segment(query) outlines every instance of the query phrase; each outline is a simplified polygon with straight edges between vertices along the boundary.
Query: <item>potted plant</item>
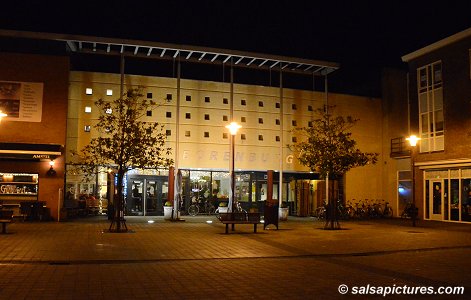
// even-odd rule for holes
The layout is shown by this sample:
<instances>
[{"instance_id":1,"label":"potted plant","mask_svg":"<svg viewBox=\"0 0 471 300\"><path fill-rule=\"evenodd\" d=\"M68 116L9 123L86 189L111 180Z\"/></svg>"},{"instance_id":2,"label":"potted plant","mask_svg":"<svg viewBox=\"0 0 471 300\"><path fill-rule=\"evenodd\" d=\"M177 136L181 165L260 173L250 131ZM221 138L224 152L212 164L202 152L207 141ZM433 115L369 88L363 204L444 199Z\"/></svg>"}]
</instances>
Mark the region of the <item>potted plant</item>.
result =
<instances>
[{"instance_id":1,"label":"potted plant","mask_svg":"<svg viewBox=\"0 0 471 300\"><path fill-rule=\"evenodd\" d=\"M220 202L218 208L218 213L227 213L228 208L227 206L227 202Z\"/></svg>"},{"instance_id":2,"label":"potted plant","mask_svg":"<svg viewBox=\"0 0 471 300\"><path fill-rule=\"evenodd\" d=\"M288 217L289 209L286 202L282 202L280 207L279 210L279 220L283 221L287 221Z\"/></svg>"},{"instance_id":3,"label":"potted plant","mask_svg":"<svg viewBox=\"0 0 471 300\"><path fill-rule=\"evenodd\" d=\"M173 204L171 201L166 201L164 205L164 219L166 220L170 220L172 218Z\"/></svg>"}]
</instances>

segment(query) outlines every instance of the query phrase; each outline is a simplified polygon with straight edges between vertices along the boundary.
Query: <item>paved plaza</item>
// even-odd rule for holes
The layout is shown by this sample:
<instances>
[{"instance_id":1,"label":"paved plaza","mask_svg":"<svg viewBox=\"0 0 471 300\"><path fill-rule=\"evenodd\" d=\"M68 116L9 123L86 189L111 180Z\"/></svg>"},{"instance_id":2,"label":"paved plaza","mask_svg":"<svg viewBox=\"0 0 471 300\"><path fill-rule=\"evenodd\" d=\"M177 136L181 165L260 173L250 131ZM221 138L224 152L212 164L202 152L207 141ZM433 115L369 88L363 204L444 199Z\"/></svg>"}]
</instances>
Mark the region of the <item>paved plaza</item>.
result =
<instances>
[{"instance_id":1,"label":"paved plaza","mask_svg":"<svg viewBox=\"0 0 471 300\"><path fill-rule=\"evenodd\" d=\"M15 222L8 227L9 234L0 235L0 299L345 299L349 298L406 299L471 299L471 225L421 221L413 228L408 220L378 220L341 222L342 230L323 230L323 223L312 218L290 218L277 229L261 230L254 235L252 225L236 225L236 231L224 235L224 225L212 217L185 217L186 222L167 222L160 217L127 217L130 233L106 233L109 224L105 217L91 217L64 222ZM354 291L358 294L368 286L371 294L371 287L433 287L432 295L351 295ZM439 287L464 287L464 295L440 295L436 292ZM343 284L348 290L345 295L340 294L338 287Z\"/></svg>"}]
</instances>

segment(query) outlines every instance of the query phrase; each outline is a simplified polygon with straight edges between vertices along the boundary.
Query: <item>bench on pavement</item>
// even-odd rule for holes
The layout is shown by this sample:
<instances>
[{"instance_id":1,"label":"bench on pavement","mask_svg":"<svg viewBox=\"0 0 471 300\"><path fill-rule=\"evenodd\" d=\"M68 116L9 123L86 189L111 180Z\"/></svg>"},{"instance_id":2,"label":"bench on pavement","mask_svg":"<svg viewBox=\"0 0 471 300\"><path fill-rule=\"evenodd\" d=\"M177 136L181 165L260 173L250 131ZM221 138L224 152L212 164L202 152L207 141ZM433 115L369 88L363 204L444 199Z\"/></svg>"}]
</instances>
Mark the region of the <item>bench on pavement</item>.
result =
<instances>
[{"instance_id":1,"label":"bench on pavement","mask_svg":"<svg viewBox=\"0 0 471 300\"><path fill-rule=\"evenodd\" d=\"M11 210L0 210L0 222L2 225L2 233L4 234L8 233L7 232L6 228L7 224L11 223L13 218L13 211Z\"/></svg>"},{"instance_id":2,"label":"bench on pavement","mask_svg":"<svg viewBox=\"0 0 471 300\"><path fill-rule=\"evenodd\" d=\"M254 233L258 232L257 231L257 226L260 222L260 213L253 213L237 212L234 212L230 213L219 213L218 218L221 222L222 223L226 225L225 233L228 234L228 227L230 223L232 226L232 231L236 230L235 229L235 224L253 224L254 226Z\"/></svg>"}]
</instances>

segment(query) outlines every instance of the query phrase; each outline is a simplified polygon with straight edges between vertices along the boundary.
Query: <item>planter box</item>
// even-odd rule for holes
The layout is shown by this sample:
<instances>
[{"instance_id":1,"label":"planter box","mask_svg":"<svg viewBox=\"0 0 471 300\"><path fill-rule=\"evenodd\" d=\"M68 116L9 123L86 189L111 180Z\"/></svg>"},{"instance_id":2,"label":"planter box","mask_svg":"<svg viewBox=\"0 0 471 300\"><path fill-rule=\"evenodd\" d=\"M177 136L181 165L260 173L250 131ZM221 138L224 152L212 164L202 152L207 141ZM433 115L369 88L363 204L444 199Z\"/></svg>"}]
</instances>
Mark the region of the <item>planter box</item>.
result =
<instances>
[{"instance_id":1,"label":"planter box","mask_svg":"<svg viewBox=\"0 0 471 300\"><path fill-rule=\"evenodd\" d=\"M227 213L228 209L228 207L218 207L218 213Z\"/></svg>"},{"instance_id":2,"label":"planter box","mask_svg":"<svg viewBox=\"0 0 471 300\"><path fill-rule=\"evenodd\" d=\"M279 208L279 220L283 221L287 221L289 212L289 208Z\"/></svg>"},{"instance_id":3,"label":"planter box","mask_svg":"<svg viewBox=\"0 0 471 300\"><path fill-rule=\"evenodd\" d=\"M172 214L173 208L172 206L164 206L164 219L166 220L170 220L172 218Z\"/></svg>"}]
</instances>

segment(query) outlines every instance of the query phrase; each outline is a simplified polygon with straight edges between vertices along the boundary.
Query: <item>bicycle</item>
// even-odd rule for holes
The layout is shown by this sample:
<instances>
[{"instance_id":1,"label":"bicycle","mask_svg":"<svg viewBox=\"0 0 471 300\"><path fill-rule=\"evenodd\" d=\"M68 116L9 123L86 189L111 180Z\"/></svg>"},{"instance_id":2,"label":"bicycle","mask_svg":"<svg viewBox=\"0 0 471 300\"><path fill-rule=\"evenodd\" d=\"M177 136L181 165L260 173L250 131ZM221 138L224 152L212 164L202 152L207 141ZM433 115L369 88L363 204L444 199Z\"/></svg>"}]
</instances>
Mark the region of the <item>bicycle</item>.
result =
<instances>
[{"instance_id":1,"label":"bicycle","mask_svg":"<svg viewBox=\"0 0 471 300\"><path fill-rule=\"evenodd\" d=\"M189 207L188 210L188 214L192 216L197 216L200 212L203 213L210 215L214 214L216 209L215 208L213 204L208 199L204 200L199 199L201 198L196 199L194 196L192 199L192 203Z\"/></svg>"}]
</instances>

